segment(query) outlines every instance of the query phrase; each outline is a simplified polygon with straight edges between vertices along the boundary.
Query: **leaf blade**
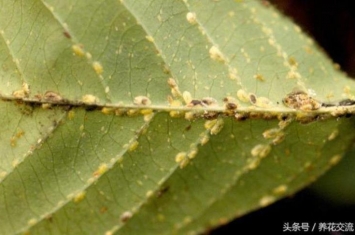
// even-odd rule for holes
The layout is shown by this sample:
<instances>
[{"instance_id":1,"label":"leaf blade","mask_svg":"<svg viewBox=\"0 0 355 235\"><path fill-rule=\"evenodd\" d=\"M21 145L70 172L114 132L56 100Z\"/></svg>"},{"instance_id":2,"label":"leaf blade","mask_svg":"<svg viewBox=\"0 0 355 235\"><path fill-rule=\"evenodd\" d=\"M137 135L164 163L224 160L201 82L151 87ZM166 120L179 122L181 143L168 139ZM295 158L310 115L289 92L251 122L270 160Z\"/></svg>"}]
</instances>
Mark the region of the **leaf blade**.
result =
<instances>
[{"instance_id":1,"label":"leaf blade","mask_svg":"<svg viewBox=\"0 0 355 235\"><path fill-rule=\"evenodd\" d=\"M0 24L2 38L0 59L4 65L0 79L2 86L0 108L10 113L1 113L4 120L1 126L0 146L6 150L3 169L0 194L3 198L0 205L7 213L2 216L0 227L9 233L30 231L36 233L50 232L56 234L75 233L142 233L171 232L199 232L235 217L232 207L224 209L226 203L237 204L234 200L246 201L238 206L238 215L267 204L309 183L306 166L308 161L295 153L301 145L305 153L317 159L324 145L325 158L317 163L320 169L311 176L317 176L329 168L329 162L349 145L353 136L349 131L353 126L352 120L336 119L347 113L353 113L352 106L297 110L283 106L282 101L295 87L299 87L319 104L336 102L345 98L353 99L353 83L346 80L344 75L333 69L332 65L294 25L280 16L272 9L265 9L256 1L233 2L167 1L140 2L136 1L80 1L75 3L47 0L10 3L1 3ZM25 133L30 133L33 126L38 129L24 146L11 147L12 136L23 141L16 126L25 126ZM282 152L287 153L285 146L291 146L294 158L288 159L286 168L279 168L278 161ZM346 134L342 144L326 146L338 125L340 135ZM280 178L285 177L289 180L296 174L301 175L292 186L285 187ZM33 153L19 157L40 139ZM22 105L32 107L28 115L17 108ZM252 181L268 182L265 187L254 187ZM264 139L276 130L284 134ZM11 164L7 157L14 160L19 159L21 164ZM300 173L291 167L295 163L299 164ZM321 146L318 150L312 144L313 139ZM237 184L241 181L248 182L244 188ZM253 190L253 197L247 197L248 190ZM289 128L283 119L292 120ZM273 190L279 191L282 195L272 195ZM244 122L234 122L233 117L238 120L249 119ZM278 171L278 178L268 172ZM7 205L17 205L12 212ZM305 136L306 142L300 141L301 135ZM214 209L225 213L213 214ZM128 167L120 167L127 162ZM214 178L215 171L219 178Z\"/></svg>"}]
</instances>

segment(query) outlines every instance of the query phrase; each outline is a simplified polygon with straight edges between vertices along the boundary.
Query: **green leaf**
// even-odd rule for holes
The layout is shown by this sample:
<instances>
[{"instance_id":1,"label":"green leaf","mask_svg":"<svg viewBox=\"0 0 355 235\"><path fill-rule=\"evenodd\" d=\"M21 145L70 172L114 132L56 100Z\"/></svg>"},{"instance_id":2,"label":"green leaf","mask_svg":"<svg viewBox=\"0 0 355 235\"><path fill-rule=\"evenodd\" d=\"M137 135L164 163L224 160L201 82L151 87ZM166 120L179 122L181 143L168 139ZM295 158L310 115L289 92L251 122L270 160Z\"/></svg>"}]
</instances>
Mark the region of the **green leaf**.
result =
<instances>
[{"instance_id":1,"label":"green leaf","mask_svg":"<svg viewBox=\"0 0 355 235\"><path fill-rule=\"evenodd\" d=\"M260 1L191 1L156 0L152 1L115 0L97 1L30 0L26 1L0 1L0 111L0 234L30 233L38 234L197 234L292 194L309 184L339 161L354 139L354 82L345 77L300 29L269 6L264 6Z\"/></svg>"},{"instance_id":2,"label":"green leaf","mask_svg":"<svg viewBox=\"0 0 355 235\"><path fill-rule=\"evenodd\" d=\"M333 168L318 180L310 189L320 197L326 200L335 205L347 206L348 205L354 205L355 193L355 187L354 183L355 175L352 167L355 161L354 156L355 152L354 145L349 151L345 153L344 158L337 166Z\"/></svg>"}]
</instances>

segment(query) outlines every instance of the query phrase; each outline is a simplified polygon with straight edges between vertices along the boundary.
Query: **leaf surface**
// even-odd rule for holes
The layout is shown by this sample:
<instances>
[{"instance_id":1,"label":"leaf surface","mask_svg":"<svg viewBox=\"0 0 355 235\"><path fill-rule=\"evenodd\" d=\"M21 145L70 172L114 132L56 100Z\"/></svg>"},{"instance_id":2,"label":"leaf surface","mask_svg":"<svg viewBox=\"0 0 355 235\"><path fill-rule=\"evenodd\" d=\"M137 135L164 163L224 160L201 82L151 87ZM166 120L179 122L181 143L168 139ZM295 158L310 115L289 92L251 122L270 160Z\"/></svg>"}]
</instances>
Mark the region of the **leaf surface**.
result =
<instances>
[{"instance_id":1,"label":"leaf surface","mask_svg":"<svg viewBox=\"0 0 355 235\"><path fill-rule=\"evenodd\" d=\"M354 139L353 118L354 83L338 70L300 29L269 6L264 6L260 1L181 1L165 0L143 1L74 1L43 0L39 1L0 1L0 59L2 66L0 72L0 150L0 234L28 232L32 234L190 234L199 233L294 193L312 182L338 161ZM285 98L292 101L295 96L297 102L290 105L284 105Z\"/></svg>"}]
</instances>

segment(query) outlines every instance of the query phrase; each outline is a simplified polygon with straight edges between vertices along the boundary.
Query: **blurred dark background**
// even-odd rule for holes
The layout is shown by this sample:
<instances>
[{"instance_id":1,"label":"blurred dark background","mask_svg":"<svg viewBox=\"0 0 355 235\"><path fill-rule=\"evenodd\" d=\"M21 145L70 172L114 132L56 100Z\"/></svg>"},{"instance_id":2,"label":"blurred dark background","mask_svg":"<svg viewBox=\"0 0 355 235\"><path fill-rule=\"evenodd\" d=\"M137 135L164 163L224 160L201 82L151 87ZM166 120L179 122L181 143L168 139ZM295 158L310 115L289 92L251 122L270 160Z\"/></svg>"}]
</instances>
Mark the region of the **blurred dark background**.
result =
<instances>
[{"instance_id":1,"label":"blurred dark background","mask_svg":"<svg viewBox=\"0 0 355 235\"><path fill-rule=\"evenodd\" d=\"M292 197L286 198L270 206L251 213L228 224L212 231L210 235L234 234L316 234L313 232L304 232L300 233L292 232L283 233L282 230L284 222L295 223L309 222L309 224L323 222L355 222L355 150L348 154L342 162L323 177L315 184L296 194ZM355 13L354 0L270 0L269 2L294 20L297 24L301 26L305 32L315 39L333 61L339 64L344 71L351 77L355 77ZM335 232L323 233L321 234L330 234L334 235L349 234L355 234L355 232L347 233ZM351 193L345 196L344 190Z\"/></svg>"},{"instance_id":2,"label":"blurred dark background","mask_svg":"<svg viewBox=\"0 0 355 235\"><path fill-rule=\"evenodd\" d=\"M270 3L275 6L286 15L290 16L296 23L302 27L305 32L312 36L336 63L340 64L343 70L347 72L350 76L355 77L355 13L354 0L282 0L271 0Z\"/></svg>"}]
</instances>

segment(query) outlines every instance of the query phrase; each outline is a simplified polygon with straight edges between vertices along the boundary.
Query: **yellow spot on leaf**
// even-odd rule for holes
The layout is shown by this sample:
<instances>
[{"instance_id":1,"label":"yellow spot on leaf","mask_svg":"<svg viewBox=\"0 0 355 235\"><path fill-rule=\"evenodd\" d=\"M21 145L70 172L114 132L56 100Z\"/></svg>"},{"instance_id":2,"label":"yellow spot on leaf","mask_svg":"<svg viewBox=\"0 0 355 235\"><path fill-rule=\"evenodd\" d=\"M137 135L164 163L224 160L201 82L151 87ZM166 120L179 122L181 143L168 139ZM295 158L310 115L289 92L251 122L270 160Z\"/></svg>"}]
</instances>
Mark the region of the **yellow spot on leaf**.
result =
<instances>
[{"instance_id":1,"label":"yellow spot on leaf","mask_svg":"<svg viewBox=\"0 0 355 235\"><path fill-rule=\"evenodd\" d=\"M254 78L260 81L265 81L265 80L264 76L260 74L256 74L255 76L254 74Z\"/></svg>"},{"instance_id":2,"label":"yellow spot on leaf","mask_svg":"<svg viewBox=\"0 0 355 235\"><path fill-rule=\"evenodd\" d=\"M342 158L342 155L335 155L330 159L329 163L332 167L333 166L339 163L339 162Z\"/></svg>"},{"instance_id":3,"label":"yellow spot on leaf","mask_svg":"<svg viewBox=\"0 0 355 235\"><path fill-rule=\"evenodd\" d=\"M196 24L197 20L196 22L196 13L194 12L188 12L186 16L187 21L191 24Z\"/></svg>"},{"instance_id":4,"label":"yellow spot on leaf","mask_svg":"<svg viewBox=\"0 0 355 235\"><path fill-rule=\"evenodd\" d=\"M209 120L205 122L204 126L207 130L211 130L212 127L217 123L217 119L213 119L215 120Z\"/></svg>"},{"instance_id":5,"label":"yellow spot on leaf","mask_svg":"<svg viewBox=\"0 0 355 235\"><path fill-rule=\"evenodd\" d=\"M289 57L288 61L289 65L296 67L298 67L298 64L295 58L293 57Z\"/></svg>"},{"instance_id":6,"label":"yellow spot on leaf","mask_svg":"<svg viewBox=\"0 0 355 235\"><path fill-rule=\"evenodd\" d=\"M33 218L29 220L28 220L27 224L30 226L35 226L33 225L37 224L38 220L34 218Z\"/></svg>"},{"instance_id":7,"label":"yellow spot on leaf","mask_svg":"<svg viewBox=\"0 0 355 235\"><path fill-rule=\"evenodd\" d=\"M249 170L253 170L257 168L259 166L260 162L260 158L251 158L253 159L248 159L248 163L247 167Z\"/></svg>"},{"instance_id":8,"label":"yellow spot on leaf","mask_svg":"<svg viewBox=\"0 0 355 235\"><path fill-rule=\"evenodd\" d=\"M280 132L282 132L281 129L277 128L271 128L273 129L269 129L263 132L263 137L267 139L275 138L275 137L279 135Z\"/></svg>"},{"instance_id":9,"label":"yellow spot on leaf","mask_svg":"<svg viewBox=\"0 0 355 235\"><path fill-rule=\"evenodd\" d=\"M74 202L77 203L78 203L84 199L86 195L86 192L84 191L81 192L75 195L75 197L73 199Z\"/></svg>"},{"instance_id":10,"label":"yellow spot on leaf","mask_svg":"<svg viewBox=\"0 0 355 235\"><path fill-rule=\"evenodd\" d=\"M132 216L133 215L132 212L128 211L126 211L122 213L120 217L120 221L123 222L123 223L128 221Z\"/></svg>"},{"instance_id":11,"label":"yellow spot on leaf","mask_svg":"<svg viewBox=\"0 0 355 235\"><path fill-rule=\"evenodd\" d=\"M334 139L338 136L339 132L337 129L335 130L328 136L328 140L330 141Z\"/></svg>"},{"instance_id":12,"label":"yellow spot on leaf","mask_svg":"<svg viewBox=\"0 0 355 235\"><path fill-rule=\"evenodd\" d=\"M291 79L300 79L301 77L301 75L297 72L293 70L292 70L288 72L286 76L286 78Z\"/></svg>"},{"instance_id":13,"label":"yellow spot on leaf","mask_svg":"<svg viewBox=\"0 0 355 235\"><path fill-rule=\"evenodd\" d=\"M131 109L127 110L126 114L130 117L132 117L137 115L141 112L137 109Z\"/></svg>"},{"instance_id":14,"label":"yellow spot on leaf","mask_svg":"<svg viewBox=\"0 0 355 235\"><path fill-rule=\"evenodd\" d=\"M285 136L283 132L279 132L281 133L273 139L272 142L274 145L280 144L285 138Z\"/></svg>"},{"instance_id":15,"label":"yellow spot on leaf","mask_svg":"<svg viewBox=\"0 0 355 235\"><path fill-rule=\"evenodd\" d=\"M186 152L179 152L175 157L175 162L179 163L183 161L185 158L186 160L187 155Z\"/></svg>"},{"instance_id":16,"label":"yellow spot on leaf","mask_svg":"<svg viewBox=\"0 0 355 235\"><path fill-rule=\"evenodd\" d=\"M190 161L190 159L188 158L186 158L182 160L179 165L181 169L182 169L187 166Z\"/></svg>"},{"instance_id":17,"label":"yellow spot on leaf","mask_svg":"<svg viewBox=\"0 0 355 235\"><path fill-rule=\"evenodd\" d=\"M73 51L76 56L80 56L80 57L85 55L85 53L83 49L83 45L79 44L75 44L77 45L73 45L72 48Z\"/></svg>"},{"instance_id":18,"label":"yellow spot on leaf","mask_svg":"<svg viewBox=\"0 0 355 235\"><path fill-rule=\"evenodd\" d=\"M151 190L150 190L146 192L146 197L148 198L152 196L153 195L153 191Z\"/></svg>"},{"instance_id":19,"label":"yellow spot on leaf","mask_svg":"<svg viewBox=\"0 0 355 235\"><path fill-rule=\"evenodd\" d=\"M272 146L268 145L259 144L255 146L251 151L251 155L255 157L259 157L263 158L267 156L270 152L271 151L271 147Z\"/></svg>"},{"instance_id":20,"label":"yellow spot on leaf","mask_svg":"<svg viewBox=\"0 0 355 235\"><path fill-rule=\"evenodd\" d=\"M169 112L170 117L174 118L178 118L182 116L184 113L180 111L173 110Z\"/></svg>"},{"instance_id":21,"label":"yellow spot on leaf","mask_svg":"<svg viewBox=\"0 0 355 235\"><path fill-rule=\"evenodd\" d=\"M136 105L150 105L151 103L150 99L148 97L144 96L137 96L136 98L135 96L133 103Z\"/></svg>"},{"instance_id":22,"label":"yellow spot on leaf","mask_svg":"<svg viewBox=\"0 0 355 235\"><path fill-rule=\"evenodd\" d=\"M267 195L267 196L262 197L259 201L259 205L262 207L268 206L269 205L276 200L275 197Z\"/></svg>"},{"instance_id":23,"label":"yellow spot on leaf","mask_svg":"<svg viewBox=\"0 0 355 235\"><path fill-rule=\"evenodd\" d=\"M183 97L185 104L190 104L192 100L192 97L190 92L186 91L183 92Z\"/></svg>"},{"instance_id":24,"label":"yellow spot on leaf","mask_svg":"<svg viewBox=\"0 0 355 235\"><path fill-rule=\"evenodd\" d=\"M152 111L151 113L145 114L143 116L145 122L150 122L154 116L154 114Z\"/></svg>"},{"instance_id":25,"label":"yellow spot on leaf","mask_svg":"<svg viewBox=\"0 0 355 235\"><path fill-rule=\"evenodd\" d=\"M41 107L43 108L41 109L50 109L52 106L52 104L48 103L42 103Z\"/></svg>"},{"instance_id":26,"label":"yellow spot on leaf","mask_svg":"<svg viewBox=\"0 0 355 235\"><path fill-rule=\"evenodd\" d=\"M115 109L113 108L107 107L103 107L101 110L102 113L106 115L110 115L114 113L115 111Z\"/></svg>"},{"instance_id":27,"label":"yellow spot on leaf","mask_svg":"<svg viewBox=\"0 0 355 235\"><path fill-rule=\"evenodd\" d=\"M281 185L275 188L273 191L274 194L279 195L285 194L288 188L287 185L283 185L285 184Z\"/></svg>"},{"instance_id":28,"label":"yellow spot on leaf","mask_svg":"<svg viewBox=\"0 0 355 235\"><path fill-rule=\"evenodd\" d=\"M100 62L96 61L92 63L92 65L96 73L99 75L103 73L103 67Z\"/></svg>"},{"instance_id":29,"label":"yellow spot on leaf","mask_svg":"<svg viewBox=\"0 0 355 235\"><path fill-rule=\"evenodd\" d=\"M229 70L229 74L228 74L230 79L232 80L236 80L240 77L238 77L238 72L236 68L232 68L230 69Z\"/></svg>"},{"instance_id":30,"label":"yellow spot on leaf","mask_svg":"<svg viewBox=\"0 0 355 235\"><path fill-rule=\"evenodd\" d=\"M264 97L257 97L256 99L255 106L263 108L268 108L272 107L272 103L268 98Z\"/></svg>"},{"instance_id":31,"label":"yellow spot on leaf","mask_svg":"<svg viewBox=\"0 0 355 235\"><path fill-rule=\"evenodd\" d=\"M12 162L12 166L15 168L19 165L20 161L18 159L14 159Z\"/></svg>"},{"instance_id":32,"label":"yellow spot on leaf","mask_svg":"<svg viewBox=\"0 0 355 235\"><path fill-rule=\"evenodd\" d=\"M168 80L168 85L170 86L172 95L175 97L180 97L181 95L181 93L179 89L176 81L174 80L176 79L170 78Z\"/></svg>"},{"instance_id":33,"label":"yellow spot on leaf","mask_svg":"<svg viewBox=\"0 0 355 235\"><path fill-rule=\"evenodd\" d=\"M210 130L210 134L213 135L217 135L222 129L224 125L224 122L222 118L218 119L217 120L217 121Z\"/></svg>"},{"instance_id":34,"label":"yellow spot on leaf","mask_svg":"<svg viewBox=\"0 0 355 235\"><path fill-rule=\"evenodd\" d=\"M152 36L148 35L147 34L146 39L150 42L154 42L154 38Z\"/></svg>"},{"instance_id":35,"label":"yellow spot on leaf","mask_svg":"<svg viewBox=\"0 0 355 235\"><path fill-rule=\"evenodd\" d=\"M8 173L5 171L1 171L0 174L0 179L2 179L6 177Z\"/></svg>"},{"instance_id":36,"label":"yellow spot on leaf","mask_svg":"<svg viewBox=\"0 0 355 235\"><path fill-rule=\"evenodd\" d=\"M198 150L197 148L192 148L187 155L188 158L191 159L195 158L196 154L197 156Z\"/></svg>"},{"instance_id":37,"label":"yellow spot on leaf","mask_svg":"<svg viewBox=\"0 0 355 235\"><path fill-rule=\"evenodd\" d=\"M201 135L200 142L200 143L202 146L208 143L209 139L209 138L208 134L204 133Z\"/></svg>"},{"instance_id":38,"label":"yellow spot on leaf","mask_svg":"<svg viewBox=\"0 0 355 235\"><path fill-rule=\"evenodd\" d=\"M10 138L10 144L13 148L14 147L17 145L17 138L13 136L13 137Z\"/></svg>"},{"instance_id":39,"label":"yellow spot on leaf","mask_svg":"<svg viewBox=\"0 0 355 235\"><path fill-rule=\"evenodd\" d=\"M243 89L239 89L237 92L237 96L239 100L245 103L248 103L249 101L249 97L248 93L244 90Z\"/></svg>"},{"instance_id":40,"label":"yellow spot on leaf","mask_svg":"<svg viewBox=\"0 0 355 235\"><path fill-rule=\"evenodd\" d=\"M225 60L222 53L221 52L218 47L214 46L212 46L209 51L210 57L211 58L214 60L221 62L224 62Z\"/></svg>"},{"instance_id":41,"label":"yellow spot on leaf","mask_svg":"<svg viewBox=\"0 0 355 235\"><path fill-rule=\"evenodd\" d=\"M86 52L85 55L88 60L91 60L92 59L92 55L88 52Z\"/></svg>"},{"instance_id":42,"label":"yellow spot on leaf","mask_svg":"<svg viewBox=\"0 0 355 235\"><path fill-rule=\"evenodd\" d=\"M139 144L140 143L136 140L135 140L131 143L130 144L128 150L130 152L132 152L136 150Z\"/></svg>"},{"instance_id":43,"label":"yellow spot on leaf","mask_svg":"<svg viewBox=\"0 0 355 235\"><path fill-rule=\"evenodd\" d=\"M171 78L169 78L167 82L170 87L173 88L177 87L177 83L176 83L175 79Z\"/></svg>"},{"instance_id":44,"label":"yellow spot on leaf","mask_svg":"<svg viewBox=\"0 0 355 235\"><path fill-rule=\"evenodd\" d=\"M185 115L185 119L189 121L193 120L195 117L194 112L186 112Z\"/></svg>"},{"instance_id":45,"label":"yellow spot on leaf","mask_svg":"<svg viewBox=\"0 0 355 235\"><path fill-rule=\"evenodd\" d=\"M279 129L284 129L293 121L291 120L293 119L289 118L285 120L283 120L281 119L279 123L278 122L278 126L281 128Z\"/></svg>"},{"instance_id":46,"label":"yellow spot on leaf","mask_svg":"<svg viewBox=\"0 0 355 235\"><path fill-rule=\"evenodd\" d=\"M94 177L98 177L105 173L108 169L108 168L107 164L104 163L103 162L93 174Z\"/></svg>"},{"instance_id":47,"label":"yellow spot on leaf","mask_svg":"<svg viewBox=\"0 0 355 235\"><path fill-rule=\"evenodd\" d=\"M22 85L22 89L15 91L12 93L15 98L25 98L29 96L30 92L29 85L27 83L23 83Z\"/></svg>"},{"instance_id":48,"label":"yellow spot on leaf","mask_svg":"<svg viewBox=\"0 0 355 235\"><path fill-rule=\"evenodd\" d=\"M99 102L99 100L96 96L89 94L87 94L82 97L82 102L86 104L95 104Z\"/></svg>"}]
</instances>

